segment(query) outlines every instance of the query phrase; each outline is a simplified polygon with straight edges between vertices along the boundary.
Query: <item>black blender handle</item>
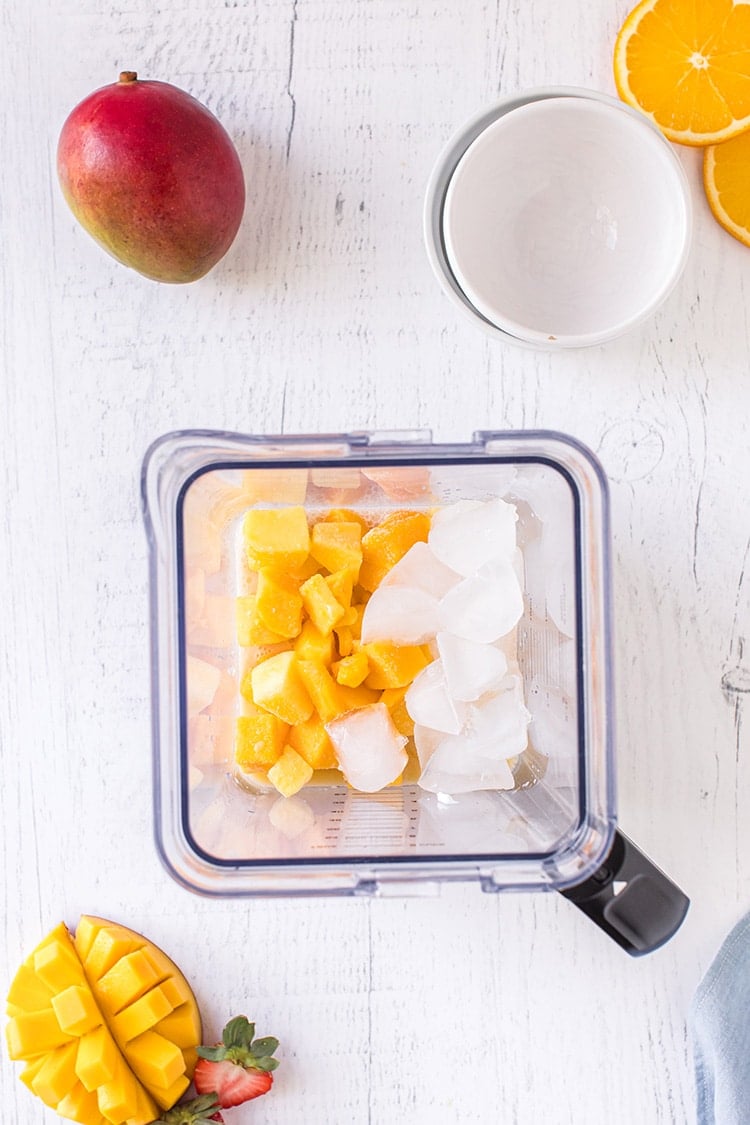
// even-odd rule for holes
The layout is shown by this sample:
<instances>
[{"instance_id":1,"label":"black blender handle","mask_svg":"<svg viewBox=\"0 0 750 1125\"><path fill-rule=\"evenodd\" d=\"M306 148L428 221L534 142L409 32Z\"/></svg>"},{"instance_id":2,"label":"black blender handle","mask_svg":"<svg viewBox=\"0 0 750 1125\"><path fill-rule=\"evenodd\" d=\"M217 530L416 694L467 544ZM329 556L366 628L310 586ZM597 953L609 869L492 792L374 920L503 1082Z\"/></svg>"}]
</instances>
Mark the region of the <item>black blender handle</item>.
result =
<instances>
[{"instance_id":1,"label":"black blender handle","mask_svg":"<svg viewBox=\"0 0 750 1125\"><path fill-rule=\"evenodd\" d=\"M561 892L632 956L639 956L656 950L673 936L682 924L689 906L689 898L625 836L616 830L610 851L597 870L583 882Z\"/></svg>"}]
</instances>

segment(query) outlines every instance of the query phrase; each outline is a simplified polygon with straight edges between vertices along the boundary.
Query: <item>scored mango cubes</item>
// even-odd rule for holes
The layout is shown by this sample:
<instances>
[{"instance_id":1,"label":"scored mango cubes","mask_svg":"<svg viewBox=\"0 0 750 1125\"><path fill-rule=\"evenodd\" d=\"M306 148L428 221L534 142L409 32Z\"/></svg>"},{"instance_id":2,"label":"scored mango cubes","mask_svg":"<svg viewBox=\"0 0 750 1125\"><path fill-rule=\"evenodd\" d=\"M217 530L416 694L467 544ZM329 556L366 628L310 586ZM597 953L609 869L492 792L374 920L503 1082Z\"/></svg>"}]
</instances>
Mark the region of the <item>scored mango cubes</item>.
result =
<instances>
[{"instance_id":1,"label":"scored mango cubes","mask_svg":"<svg viewBox=\"0 0 750 1125\"><path fill-rule=\"evenodd\" d=\"M83 917L74 943L64 924L57 927L36 948L20 968L9 989L7 1038L10 1057L27 1062L20 1079L44 1102L62 1116L86 1125L148 1125L159 1116L159 1108L170 1109L189 1085L195 1063L195 1050L202 1037L196 1000L182 974L161 950L133 931L101 919Z\"/></svg>"}]
</instances>

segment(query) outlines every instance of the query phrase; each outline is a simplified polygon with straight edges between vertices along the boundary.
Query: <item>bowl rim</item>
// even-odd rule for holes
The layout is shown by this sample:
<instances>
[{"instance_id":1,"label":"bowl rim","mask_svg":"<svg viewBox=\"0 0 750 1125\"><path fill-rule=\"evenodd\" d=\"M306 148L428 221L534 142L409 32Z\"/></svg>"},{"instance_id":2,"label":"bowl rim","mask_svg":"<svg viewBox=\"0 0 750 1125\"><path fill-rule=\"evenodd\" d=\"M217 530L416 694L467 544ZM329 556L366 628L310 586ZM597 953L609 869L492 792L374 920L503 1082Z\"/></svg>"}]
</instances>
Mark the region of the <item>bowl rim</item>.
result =
<instances>
[{"instance_id":1,"label":"bowl rim","mask_svg":"<svg viewBox=\"0 0 750 1125\"><path fill-rule=\"evenodd\" d=\"M427 184L423 208L423 237L429 263L445 294L459 310L488 335L527 349L549 351L599 345L622 335L650 317L668 296L683 273L691 249L693 208L689 182L682 164L675 150L655 125L645 115L613 96L600 91L574 86L552 86L526 89L503 97L479 110L453 133L441 150L432 168ZM681 192L685 215L683 243L670 279L658 296L646 309L613 330L582 336L565 336L552 341L542 333L520 335L488 318L473 302L463 289L452 269L446 248L443 228L445 203L449 185L459 163L471 145L488 127L511 111L534 102L561 98L577 98L597 102L618 110L645 126L663 143L672 160Z\"/></svg>"}]
</instances>

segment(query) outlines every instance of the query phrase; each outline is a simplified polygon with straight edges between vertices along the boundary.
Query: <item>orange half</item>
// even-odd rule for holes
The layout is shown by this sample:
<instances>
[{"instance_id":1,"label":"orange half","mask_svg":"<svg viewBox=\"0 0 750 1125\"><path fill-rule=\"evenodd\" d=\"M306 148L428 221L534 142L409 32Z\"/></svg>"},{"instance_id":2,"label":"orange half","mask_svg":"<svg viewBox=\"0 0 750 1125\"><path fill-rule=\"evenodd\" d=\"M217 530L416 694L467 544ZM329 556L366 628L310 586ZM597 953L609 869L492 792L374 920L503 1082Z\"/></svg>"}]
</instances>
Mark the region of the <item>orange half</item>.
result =
<instances>
[{"instance_id":1,"label":"orange half","mask_svg":"<svg viewBox=\"0 0 750 1125\"><path fill-rule=\"evenodd\" d=\"M724 143L707 147L704 154L703 178L706 196L713 215L726 230L744 244L750 246L750 133L746 132Z\"/></svg>"},{"instance_id":2,"label":"orange half","mask_svg":"<svg viewBox=\"0 0 750 1125\"><path fill-rule=\"evenodd\" d=\"M723 0L643 0L630 13L618 34L614 56L614 74L618 93L624 101L645 113L670 140L688 145L701 146L728 140L750 127L750 4Z\"/></svg>"}]
</instances>

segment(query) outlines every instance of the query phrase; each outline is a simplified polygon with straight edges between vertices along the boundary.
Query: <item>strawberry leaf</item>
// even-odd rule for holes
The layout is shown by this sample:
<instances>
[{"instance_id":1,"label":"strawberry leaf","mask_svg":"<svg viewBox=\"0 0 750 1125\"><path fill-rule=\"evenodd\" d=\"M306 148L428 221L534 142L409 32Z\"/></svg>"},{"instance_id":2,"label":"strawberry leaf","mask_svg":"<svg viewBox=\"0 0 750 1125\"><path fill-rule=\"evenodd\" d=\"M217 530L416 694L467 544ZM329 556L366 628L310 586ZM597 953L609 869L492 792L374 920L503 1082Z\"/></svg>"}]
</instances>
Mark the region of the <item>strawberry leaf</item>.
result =
<instances>
[{"instance_id":1,"label":"strawberry leaf","mask_svg":"<svg viewBox=\"0 0 750 1125\"><path fill-rule=\"evenodd\" d=\"M223 1043L226 1048L239 1047L249 1049L255 1030L254 1024L249 1023L245 1016L238 1016L229 1021L225 1027L222 1036Z\"/></svg>"},{"instance_id":2,"label":"strawberry leaf","mask_svg":"<svg viewBox=\"0 0 750 1125\"><path fill-rule=\"evenodd\" d=\"M279 1060L268 1056L265 1057L257 1058L254 1064L255 1069L266 1071L273 1071L279 1066Z\"/></svg>"},{"instance_id":3,"label":"strawberry leaf","mask_svg":"<svg viewBox=\"0 0 750 1125\"><path fill-rule=\"evenodd\" d=\"M209 1047L199 1046L197 1049L197 1053L199 1057L212 1061L222 1061L226 1056L226 1047L219 1045L221 1046Z\"/></svg>"},{"instance_id":4,"label":"strawberry leaf","mask_svg":"<svg viewBox=\"0 0 750 1125\"><path fill-rule=\"evenodd\" d=\"M251 1050L253 1054L259 1057L272 1056L279 1047L279 1040L273 1037L256 1038L251 1045Z\"/></svg>"}]
</instances>

